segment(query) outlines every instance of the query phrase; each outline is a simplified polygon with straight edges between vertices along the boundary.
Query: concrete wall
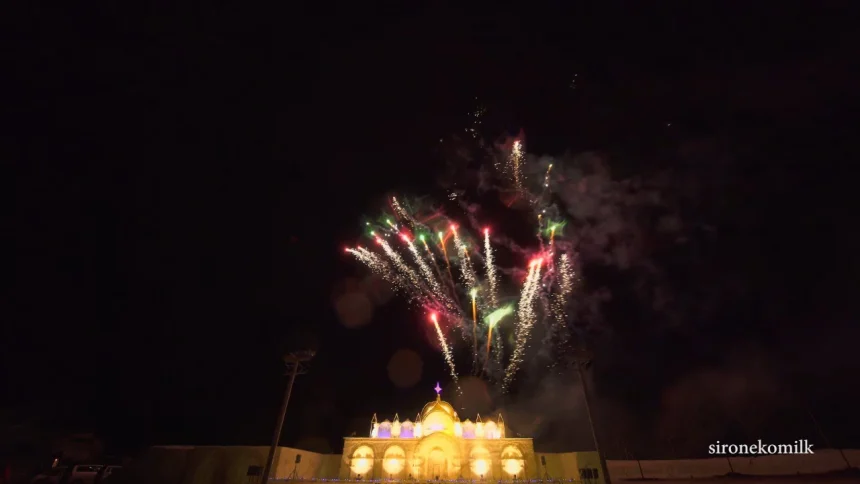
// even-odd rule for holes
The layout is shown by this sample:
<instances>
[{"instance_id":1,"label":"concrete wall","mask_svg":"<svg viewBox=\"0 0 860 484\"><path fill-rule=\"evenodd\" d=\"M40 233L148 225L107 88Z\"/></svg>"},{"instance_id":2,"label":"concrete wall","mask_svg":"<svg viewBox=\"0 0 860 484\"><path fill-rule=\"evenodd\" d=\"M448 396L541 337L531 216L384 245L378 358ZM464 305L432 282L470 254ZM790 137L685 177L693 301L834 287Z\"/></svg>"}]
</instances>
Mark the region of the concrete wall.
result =
<instances>
[{"instance_id":1,"label":"concrete wall","mask_svg":"<svg viewBox=\"0 0 860 484\"><path fill-rule=\"evenodd\" d=\"M264 467L269 448L260 446L157 446L150 449L132 463L125 478L131 484L248 484L256 479L246 475L250 466ZM282 447L276 453L273 468L273 477L284 479L291 476L294 470L298 478L332 478L337 476L341 455L329 455ZM301 454L301 463L295 464L297 454Z\"/></svg>"},{"instance_id":2,"label":"concrete wall","mask_svg":"<svg viewBox=\"0 0 860 484\"><path fill-rule=\"evenodd\" d=\"M337 478L340 467L341 454L321 454L292 448L280 447L275 460L277 464L273 473L273 477L278 479L291 477L294 471L297 478ZM301 454L301 463L295 464L296 456Z\"/></svg>"},{"instance_id":3,"label":"concrete wall","mask_svg":"<svg viewBox=\"0 0 860 484\"><path fill-rule=\"evenodd\" d=\"M810 455L787 455L748 457L726 457L703 459L673 460L611 460L606 462L611 477L621 479L677 479L720 477L733 472L738 474L780 476L803 474L819 474L847 469L849 467L860 468L860 450L840 450L825 449Z\"/></svg>"},{"instance_id":4,"label":"concrete wall","mask_svg":"<svg viewBox=\"0 0 860 484\"><path fill-rule=\"evenodd\" d=\"M549 453L535 453L535 464L538 468L536 477L540 478L561 479L571 479L578 480L580 477L580 469L600 469L599 457L596 452L591 451L587 452ZM542 458L546 461L546 466L542 466ZM594 480L602 482L602 479Z\"/></svg>"}]
</instances>

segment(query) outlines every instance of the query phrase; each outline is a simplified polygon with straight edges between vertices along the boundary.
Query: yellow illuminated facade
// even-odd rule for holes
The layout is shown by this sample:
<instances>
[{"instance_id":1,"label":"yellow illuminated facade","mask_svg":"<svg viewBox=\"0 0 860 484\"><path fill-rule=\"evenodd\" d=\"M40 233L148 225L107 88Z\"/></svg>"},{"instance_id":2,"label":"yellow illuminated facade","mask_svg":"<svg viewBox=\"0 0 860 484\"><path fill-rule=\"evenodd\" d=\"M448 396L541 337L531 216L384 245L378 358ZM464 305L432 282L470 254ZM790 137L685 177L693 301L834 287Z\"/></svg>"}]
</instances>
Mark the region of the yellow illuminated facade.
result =
<instances>
[{"instance_id":1,"label":"yellow illuminated facade","mask_svg":"<svg viewBox=\"0 0 860 484\"><path fill-rule=\"evenodd\" d=\"M502 480L536 478L540 475L535 463L532 438L506 438L504 421L501 414L494 420L483 420L479 414L473 422L468 419L461 421L453 407L441 399L441 388L436 384L436 399L425 405L414 421L407 420L401 421L396 414L392 421L386 420L380 422L373 415L369 437L346 437L339 478L368 479L489 479Z\"/></svg>"}]
</instances>

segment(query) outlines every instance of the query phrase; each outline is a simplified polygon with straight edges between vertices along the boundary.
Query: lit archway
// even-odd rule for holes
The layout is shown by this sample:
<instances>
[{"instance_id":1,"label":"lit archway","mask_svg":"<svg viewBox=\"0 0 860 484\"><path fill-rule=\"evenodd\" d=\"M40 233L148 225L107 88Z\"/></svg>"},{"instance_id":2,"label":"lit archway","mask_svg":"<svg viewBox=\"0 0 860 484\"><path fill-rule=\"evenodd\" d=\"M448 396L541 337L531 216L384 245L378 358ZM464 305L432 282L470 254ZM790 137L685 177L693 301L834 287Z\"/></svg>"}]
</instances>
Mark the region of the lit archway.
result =
<instances>
[{"instance_id":1,"label":"lit archway","mask_svg":"<svg viewBox=\"0 0 860 484\"><path fill-rule=\"evenodd\" d=\"M489 451L483 447L475 447L470 454L470 469L472 472L474 477L481 478L491 477L491 457Z\"/></svg>"},{"instance_id":2,"label":"lit archway","mask_svg":"<svg viewBox=\"0 0 860 484\"><path fill-rule=\"evenodd\" d=\"M431 450L428 457L428 475L430 479L447 479L447 463L446 454L442 449L437 447Z\"/></svg>"},{"instance_id":3,"label":"lit archway","mask_svg":"<svg viewBox=\"0 0 860 484\"><path fill-rule=\"evenodd\" d=\"M522 452L516 446L508 446L503 449L500 457L503 471L510 476L519 476L524 469L524 461Z\"/></svg>"},{"instance_id":4,"label":"lit archway","mask_svg":"<svg viewBox=\"0 0 860 484\"><path fill-rule=\"evenodd\" d=\"M412 473L417 477L432 480L438 475L442 479L450 478L458 464L462 462L461 456L460 441L442 432L437 432L420 440L414 451L413 455L419 465Z\"/></svg>"},{"instance_id":5,"label":"lit archway","mask_svg":"<svg viewBox=\"0 0 860 484\"><path fill-rule=\"evenodd\" d=\"M405 467L406 461L406 455L403 449L400 446L394 445L386 449L383 459L383 470L391 477L398 475Z\"/></svg>"},{"instance_id":6,"label":"lit archway","mask_svg":"<svg viewBox=\"0 0 860 484\"><path fill-rule=\"evenodd\" d=\"M374 454L372 449L368 446L360 446L353 452L350 463L350 467L351 471L358 475L366 476L371 471L373 467Z\"/></svg>"}]
</instances>

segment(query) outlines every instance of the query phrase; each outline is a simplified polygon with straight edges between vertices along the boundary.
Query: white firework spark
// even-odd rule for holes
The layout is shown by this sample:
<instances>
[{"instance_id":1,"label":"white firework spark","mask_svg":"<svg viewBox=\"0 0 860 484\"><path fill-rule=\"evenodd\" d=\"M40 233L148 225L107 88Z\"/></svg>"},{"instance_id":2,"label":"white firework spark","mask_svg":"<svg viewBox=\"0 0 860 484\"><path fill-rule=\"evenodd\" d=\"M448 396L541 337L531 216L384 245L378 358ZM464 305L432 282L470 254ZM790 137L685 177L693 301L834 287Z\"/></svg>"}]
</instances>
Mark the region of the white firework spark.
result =
<instances>
[{"instance_id":1,"label":"white firework spark","mask_svg":"<svg viewBox=\"0 0 860 484\"><path fill-rule=\"evenodd\" d=\"M401 237L407 245L421 271L434 294L441 302L449 313L456 314L459 312L458 308L443 291L441 286L436 276L428 265L421 256L413 241L407 235L401 235Z\"/></svg>"},{"instance_id":2,"label":"white firework spark","mask_svg":"<svg viewBox=\"0 0 860 484\"><path fill-rule=\"evenodd\" d=\"M514 183L517 189L521 191L523 190L523 181L522 166L524 162L524 150L521 141L518 140L514 142L512 151L509 160L509 168L512 173Z\"/></svg>"},{"instance_id":3,"label":"white firework spark","mask_svg":"<svg viewBox=\"0 0 860 484\"><path fill-rule=\"evenodd\" d=\"M570 258L567 253L563 253L560 257L558 271L560 275L559 285L562 291L565 296L569 295L573 292L574 278L575 274L573 268Z\"/></svg>"},{"instance_id":4,"label":"white firework spark","mask_svg":"<svg viewBox=\"0 0 860 484\"><path fill-rule=\"evenodd\" d=\"M459 390L459 386L457 374L453 357L444 335L439 325L436 313L431 314L431 319L434 325L443 353L445 359L449 366L452 378Z\"/></svg>"},{"instance_id":5,"label":"white firework spark","mask_svg":"<svg viewBox=\"0 0 860 484\"><path fill-rule=\"evenodd\" d=\"M391 204L395 213L401 220L405 221L408 226L414 229L417 223L417 222L402 206L395 197L391 197Z\"/></svg>"},{"instance_id":6,"label":"white firework spark","mask_svg":"<svg viewBox=\"0 0 860 484\"><path fill-rule=\"evenodd\" d=\"M492 309L498 309L497 290L497 285L498 285L496 269L494 264L492 247L490 242L489 229L484 229L484 241L485 263L490 291L490 301Z\"/></svg>"},{"instance_id":7,"label":"white firework spark","mask_svg":"<svg viewBox=\"0 0 860 484\"><path fill-rule=\"evenodd\" d=\"M568 298L573 291L574 279L574 271L568 254L564 253L559 258L559 263L557 267L558 278L557 280L560 291L553 295L553 300L551 304L551 308L559 325L564 325L567 319L567 315L565 310Z\"/></svg>"},{"instance_id":8,"label":"white firework spark","mask_svg":"<svg viewBox=\"0 0 860 484\"><path fill-rule=\"evenodd\" d=\"M354 256L360 261L364 263L374 273L380 276L394 287L394 289L404 293L410 295L409 285L383 260L377 254L373 253L362 247L358 247L355 249L346 249L346 251Z\"/></svg>"},{"instance_id":9,"label":"white firework spark","mask_svg":"<svg viewBox=\"0 0 860 484\"><path fill-rule=\"evenodd\" d=\"M420 296L423 288L418 276L412 268L407 265L400 255L396 253L384 239L377 237L376 241L383 249L386 254L393 262L395 266L401 272L408 278L414 288L413 295L416 298Z\"/></svg>"},{"instance_id":10,"label":"white firework spark","mask_svg":"<svg viewBox=\"0 0 860 484\"><path fill-rule=\"evenodd\" d=\"M420 270L425 277L425 280L429 283L431 287L437 294L441 294L441 288L435 276L430 268L423 259L411 239L405 235L400 236L407 245L415 260Z\"/></svg>"},{"instance_id":11,"label":"white firework spark","mask_svg":"<svg viewBox=\"0 0 860 484\"><path fill-rule=\"evenodd\" d=\"M535 297L539 288L542 259L532 260L530 264L529 272L522 290L518 311L518 322L515 332L515 343L514 350L504 377L503 385L506 389L517 372L523 359L529 336L532 327L537 320L537 316L534 306Z\"/></svg>"},{"instance_id":12,"label":"white firework spark","mask_svg":"<svg viewBox=\"0 0 860 484\"><path fill-rule=\"evenodd\" d=\"M473 268L472 267L468 250L459 236L456 226L452 226L451 228L453 235L454 242L458 255L462 258L460 266L464 284L470 288L474 288L478 282Z\"/></svg>"}]
</instances>

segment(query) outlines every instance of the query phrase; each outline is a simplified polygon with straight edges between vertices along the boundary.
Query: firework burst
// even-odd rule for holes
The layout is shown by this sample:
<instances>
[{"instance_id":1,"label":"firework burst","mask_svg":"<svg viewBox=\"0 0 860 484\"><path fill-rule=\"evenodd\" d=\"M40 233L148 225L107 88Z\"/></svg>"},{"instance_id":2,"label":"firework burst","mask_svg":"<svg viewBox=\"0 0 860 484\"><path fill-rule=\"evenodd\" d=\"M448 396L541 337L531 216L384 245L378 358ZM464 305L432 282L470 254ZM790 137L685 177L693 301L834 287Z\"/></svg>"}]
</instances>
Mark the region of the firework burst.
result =
<instances>
[{"instance_id":1,"label":"firework burst","mask_svg":"<svg viewBox=\"0 0 860 484\"><path fill-rule=\"evenodd\" d=\"M389 198L390 211L377 221L364 223L380 250L374 251L360 247L347 249L348 253L389 282L403 295L428 315L445 361L455 383L458 379L454 355L467 347L452 344L450 333L459 332L468 345L472 373L502 383L503 389L508 389L529 357L531 341L538 325L554 332L567 321L566 304L574 290L574 254L570 251L573 244L562 236L564 221L549 220L545 214L550 206L540 200L551 181L551 164L544 174L538 197L527 193L524 167L527 160L522 142L517 140L508 151L504 161L496 165L500 179L510 180L513 189L532 211L526 214L516 213L527 231L537 235L538 242L532 249L520 246L504 233L496 232L491 240L489 227L479 228L475 210L450 218L438 207L426 207L393 197ZM512 260L514 265L496 266L506 256ZM482 268L480 275L475 269L475 264ZM501 248L502 259L496 256ZM473 229L480 235L474 238Z\"/></svg>"}]
</instances>

